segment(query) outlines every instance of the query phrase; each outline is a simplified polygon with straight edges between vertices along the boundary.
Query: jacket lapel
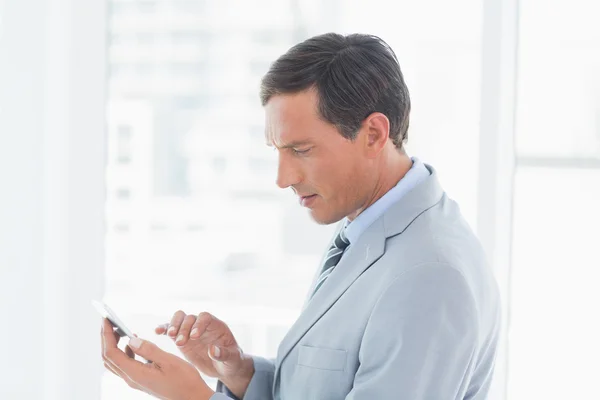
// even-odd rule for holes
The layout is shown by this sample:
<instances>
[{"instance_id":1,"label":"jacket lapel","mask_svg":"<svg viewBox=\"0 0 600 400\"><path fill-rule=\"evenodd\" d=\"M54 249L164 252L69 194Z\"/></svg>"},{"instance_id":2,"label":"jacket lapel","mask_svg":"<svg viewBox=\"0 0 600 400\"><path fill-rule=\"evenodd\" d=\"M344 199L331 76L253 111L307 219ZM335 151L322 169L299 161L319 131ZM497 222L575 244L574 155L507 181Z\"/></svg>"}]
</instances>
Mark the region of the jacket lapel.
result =
<instances>
[{"instance_id":1,"label":"jacket lapel","mask_svg":"<svg viewBox=\"0 0 600 400\"><path fill-rule=\"evenodd\" d=\"M342 295L365 270L383 254L385 241L382 222L378 220L367 229L355 244L351 244L331 274L320 289L316 292L313 298L308 301L304 310L281 343L278 352L278 360L283 360L294 346L301 338Z\"/></svg>"},{"instance_id":2,"label":"jacket lapel","mask_svg":"<svg viewBox=\"0 0 600 400\"><path fill-rule=\"evenodd\" d=\"M361 236L356 244L351 244L336 267L319 290L315 294L313 298L309 300L301 314L282 341L279 347L275 375L274 393L278 392L281 365L292 349L305 334L332 306L364 271L383 255L384 251L385 239L383 227L383 222L380 218L368 228Z\"/></svg>"}]
</instances>

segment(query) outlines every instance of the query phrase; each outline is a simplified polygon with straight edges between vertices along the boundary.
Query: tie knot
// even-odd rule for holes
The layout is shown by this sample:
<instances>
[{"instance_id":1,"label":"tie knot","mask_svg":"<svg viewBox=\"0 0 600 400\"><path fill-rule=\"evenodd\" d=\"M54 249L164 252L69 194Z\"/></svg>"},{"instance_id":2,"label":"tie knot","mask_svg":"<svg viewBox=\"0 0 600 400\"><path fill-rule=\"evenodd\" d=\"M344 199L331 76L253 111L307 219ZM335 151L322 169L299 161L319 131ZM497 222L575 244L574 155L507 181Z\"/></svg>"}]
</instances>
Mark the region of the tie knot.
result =
<instances>
[{"instance_id":1,"label":"tie knot","mask_svg":"<svg viewBox=\"0 0 600 400\"><path fill-rule=\"evenodd\" d=\"M348 239L345 234L345 229L342 229L338 234L335 239L333 245L337 248L343 250L347 247L350 243Z\"/></svg>"}]
</instances>

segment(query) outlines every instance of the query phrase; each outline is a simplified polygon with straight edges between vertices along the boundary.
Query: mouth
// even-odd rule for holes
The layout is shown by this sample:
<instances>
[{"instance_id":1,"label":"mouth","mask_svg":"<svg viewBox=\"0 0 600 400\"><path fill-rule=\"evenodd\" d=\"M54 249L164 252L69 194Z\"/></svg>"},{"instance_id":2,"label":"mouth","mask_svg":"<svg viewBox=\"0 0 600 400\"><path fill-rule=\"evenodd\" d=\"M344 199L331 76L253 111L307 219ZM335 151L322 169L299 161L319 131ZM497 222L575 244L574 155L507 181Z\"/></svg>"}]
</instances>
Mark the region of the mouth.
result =
<instances>
[{"instance_id":1,"label":"mouth","mask_svg":"<svg viewBox=\"0 0 600 400\"><path fill-rule=\"evenodd\" d=\"M310 207L314 201L317 197L316 193L312 195L303 196L299 196L299 200L301 205L305 207Z\"/></svg>"}]
</instances>

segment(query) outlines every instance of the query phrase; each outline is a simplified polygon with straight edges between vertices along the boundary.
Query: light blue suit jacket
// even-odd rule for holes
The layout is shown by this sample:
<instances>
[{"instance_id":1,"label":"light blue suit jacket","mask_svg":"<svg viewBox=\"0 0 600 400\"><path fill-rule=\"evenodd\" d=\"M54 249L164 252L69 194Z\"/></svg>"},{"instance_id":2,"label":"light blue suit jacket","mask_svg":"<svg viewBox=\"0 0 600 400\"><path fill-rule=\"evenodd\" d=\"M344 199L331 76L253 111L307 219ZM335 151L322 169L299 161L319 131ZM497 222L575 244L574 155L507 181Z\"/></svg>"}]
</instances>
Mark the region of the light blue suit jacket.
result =
<instances>
[{"instance_id":1,"label":"light blue suit jacket","mask_svg":"<svg viewBox=\"0 0 600 400\"><path fill-rule=\"evenodd\" d=\"M389 208L367 228L348 249L325 283L309 302L280 345L276 361L254 357L256 371L243 400L359 400L390 399L417 400L485 400L491 383L500 326L500 304L498 288L478 240L464 220L456 203L447 197L440 186L435 170L427 165L431 174ZM213 400L227 399L227 389L219 384L219 392L213 396Z\"/></svg>"}]
</instances>

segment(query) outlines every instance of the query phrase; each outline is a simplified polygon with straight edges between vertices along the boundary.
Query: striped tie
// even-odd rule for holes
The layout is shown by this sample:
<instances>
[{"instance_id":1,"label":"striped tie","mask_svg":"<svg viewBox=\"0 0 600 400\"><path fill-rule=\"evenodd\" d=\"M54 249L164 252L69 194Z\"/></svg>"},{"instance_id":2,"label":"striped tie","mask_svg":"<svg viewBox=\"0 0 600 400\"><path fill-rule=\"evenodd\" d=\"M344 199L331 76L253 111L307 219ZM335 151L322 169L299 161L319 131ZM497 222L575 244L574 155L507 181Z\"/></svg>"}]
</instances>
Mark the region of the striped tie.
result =
<instances>
[{"instance_id":1,"label":"striped tie","mask_svg":"<svg viewBox=\"0 0 600 400\"><path fill-rule=\"evenodd\" d=\"M337 264L340 260L346 247L350 244L349 241L345 235L343 228L336 237L328 251L323 264L322 271L316 283L311 299L314 295L331 273Z\"/></svg>"}]
</instances>

